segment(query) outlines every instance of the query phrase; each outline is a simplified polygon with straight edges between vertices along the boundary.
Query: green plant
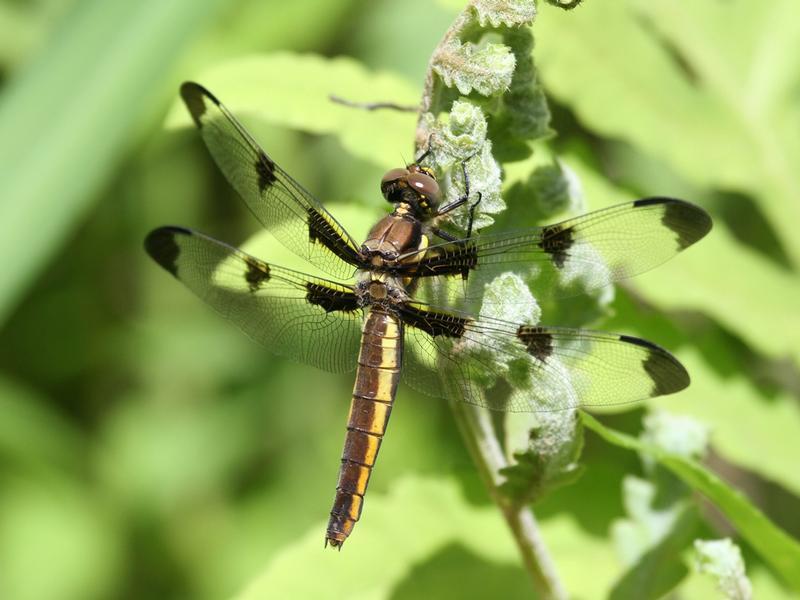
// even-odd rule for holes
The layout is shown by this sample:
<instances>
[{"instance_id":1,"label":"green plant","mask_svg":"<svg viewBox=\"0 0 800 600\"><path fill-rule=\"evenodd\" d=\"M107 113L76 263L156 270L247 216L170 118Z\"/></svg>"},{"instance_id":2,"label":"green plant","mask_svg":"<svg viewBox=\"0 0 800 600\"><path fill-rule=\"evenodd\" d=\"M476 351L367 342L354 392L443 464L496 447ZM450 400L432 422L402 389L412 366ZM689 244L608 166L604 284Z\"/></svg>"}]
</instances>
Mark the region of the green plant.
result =
<instances>
[{"instance_id":1,"label":"green plant","mask_svg":"<svg viewBox=\"0 0 800 600\"><path fill-rule=\"evenodd\" d=\"M800 322L796 222L800 167L796 131L800 9L794 0L679 3L655 0L556 2L473 2L464 14L464 0L357 3L346 0L298 0L289 4L241 0L223 13L216 2L174 2L167 19L152 2L130 11L117 3L86 2L57 28L71 51L55 43L29 66L19 63L27 28L14 26L21 4L0 1L0 54L5 74L0 121L4 193L0 215L7 266L0 288L2 379L0 383L0 595L17 598L158 597L352 597L530 597L531 576L542 596L649 598L673 592L689 598L713 597L716 576L729 597L783 598L797 590L800 414L796 404ZM676 352L694 378L688 391L617 414L491 418L462 404L449 408L402 390L357 536L341 555L323 552L321 541L351 382L276 361L226 329L145 262L139 241L156 223L181 221L231 240L253 226L208 162L181 107L174 107L165 132L153 117L188 77L202 82L224 99L282 165L319 196L358 238L374 222L384 204L376 201L379 175L426 144L431 130L453 194L463 184L453 164L475 152L469 172L485 192L480 225L497 229L542 222L656 193L685 197L711 210L717 226L702 245L636 282L585 297L578 306L543 306L548 321L629 332L658 341ZM391 111L363 112L328 102L329 94L364 102L416 103L424 92L422 116ZM292 266L283 248L258 234L247 244L251 253ZM436 51L425 89L423 63L450 21L454 25ZM69 1L41 0L30 5L48 15ZM57 92L65 80L82 101L64 104ZM189 50L188 41L202 21L217 23ZM451 410L479 467L467 461ZM511 294L527 292L508 279Z\"/></svg>"},{"instance_id":2,"label":"green plant","mask_svg":"<svg viewBox=\"0 0 800 600\"><path fill-rule=\"evenodd\" d=\"M461 12L431 56L415 136L416 152L430 143L437 168L444 174L449 199L463 194L464 182L457 165L468 159L471 186L483 193L476 227L517 223L523 212L527 222L544 221L557 214L586 208L577 171L587 172L583 182L590 202L610 196L578 157L555 158L548 104L532 58L533 36L529 26L537 12L533 1L500 2L474 0ZM646 426L641 442L574 413L535 416L523 421L517 417L501 425L484 412L457 402L451 408L485 483L512 532L524 563L542 597L565 597L570 583L562 581L529 505L549 496L556 487L571 484L584 470L580 464L584 424L607 441L640 453L649 469L647 480L655 493L671 495L672 524L637 541L622 536L618 541L633 554L611 592L614 597L658 597L683 581L689 573L680 557L701 529L690 495L696 490L712 500L735 525L745 540L792 586L800 585L796 578L800 547L737 493L689 458L705 454L705 440L693 449L665 447L658 440L692 426L693 420L678 421L665 417ZM374 77L349 60L324 61L309 57L275 56L222 66L203 79L234 94L239 108L255 110L260 116L317 132L338 132L345 147L361 158L389 167L360 123L381 124L383 147L396 145L408 129L409 115L389 113L367 116L333 106L321 112L312 96L305 107L290 90L283 101L272 92L260 92L251 77L244 89L238 83L244 74L290 71L299 83L313 81L318 90L357 100L387 100L408 105L414 92L389 76ZM578 325L592 322L609 313L614 297L606 291L593 297L580 313L563 316ZM451 220L453 227L466 227L466 209ZM258 597L262 587L257 583L247 597ZM525 208L506 204L527 201ZM504 289L503 294L525 293Z\"/></svg>"}]
</instances>

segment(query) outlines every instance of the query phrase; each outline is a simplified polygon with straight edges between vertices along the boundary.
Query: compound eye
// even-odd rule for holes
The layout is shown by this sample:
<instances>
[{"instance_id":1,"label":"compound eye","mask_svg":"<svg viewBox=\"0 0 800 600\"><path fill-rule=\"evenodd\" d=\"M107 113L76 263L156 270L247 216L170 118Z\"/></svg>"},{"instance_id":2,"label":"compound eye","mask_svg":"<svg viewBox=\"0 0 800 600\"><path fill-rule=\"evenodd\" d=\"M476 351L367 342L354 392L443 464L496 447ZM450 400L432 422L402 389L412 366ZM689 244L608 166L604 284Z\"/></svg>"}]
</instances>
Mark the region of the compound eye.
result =
<instances>
[{"instance_id":1,"label":"compound eye","mask_svg":"<svg viewBox=\"0 0 800 600\"><path fill-rule=\"evenodd\" d=\"M419 172L413 172L408 175L407 179L409 186L410 186L419 193L433 199L438 199L439 191L438 183L429 175Z\"/></svg>"},{"instance_id":2,"label":"compound eye","mask_svg":"<svg viewBox=\"0 0 800 600\"><path fill-rule=\"evenodd\" d=\"M395 168L388 171L383 177L381 181L381 185L393 182L406 177L409 173L407 169L403 168Z\"/></svg>"}]
</instances>

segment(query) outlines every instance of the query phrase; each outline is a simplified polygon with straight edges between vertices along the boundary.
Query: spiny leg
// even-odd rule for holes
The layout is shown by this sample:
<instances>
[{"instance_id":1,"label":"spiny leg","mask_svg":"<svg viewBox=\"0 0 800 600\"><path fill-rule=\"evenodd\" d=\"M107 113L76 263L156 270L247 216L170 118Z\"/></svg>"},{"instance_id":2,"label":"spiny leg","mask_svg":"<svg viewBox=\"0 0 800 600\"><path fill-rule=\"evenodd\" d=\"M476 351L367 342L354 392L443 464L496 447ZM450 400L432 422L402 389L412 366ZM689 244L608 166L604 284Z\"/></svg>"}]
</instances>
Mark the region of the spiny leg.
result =
<instances>
[{"instance_id":1,"label":"spiny leg","mask_svg":"<svg viewBox=\"0 0 800 600\"><path fill-rule=\"evenodd\" d=\"M469 176L466 168L466 164L474 155L474 154L461 163L464 180L464 194L455 200L439 208L436 215L438 217L446 214L465 204L468 200L470 195L470 187ZM482 193L478 192L478 197L475 203L470 206L469 213L469 219L466 234L467 238L471 237L474 220L475 211L482 199ZM439 228L433 228L432 231L436 236L446 241L455 241L459 238L457 238Z\"/></svg>"},{"instance_id":2,"label":"spiny leg","mask_svg":"<svg viewBox=\"0 0 800 600\"><path fill-rule=\"evenodd\" d=\"M463 195L455 200L439 208L435 216L442 216L463 205L468 200L470 193L470 188L469 177L466 168L466 164L469 158L461 163L465 184L464 185L465 190Z\"/></svg>"},{"instance_id":3,"label":"spiny leg","mask_svg":"<svg viewBox=\"0 0 800 600\"><path fill-rule=\"evenodd\" d=\"M428 138L426 149L415 159L414 164L418 164L432 153L432 140L435 134L436 133L431 133Z\"/></svg>"},{"instance_id":4,"label":"spiny leg","mask_svg":"<svg viewBox=\"0 0 800 600\"><path fill-rule=\"evenodd\" d=\"M476 202L471 205L469 211L469 218L466 236L467 238L471 237L475 214L475 210L480 203L482 199L482 192L477 192L477 198Z\"/></svg>"}]
</instances>

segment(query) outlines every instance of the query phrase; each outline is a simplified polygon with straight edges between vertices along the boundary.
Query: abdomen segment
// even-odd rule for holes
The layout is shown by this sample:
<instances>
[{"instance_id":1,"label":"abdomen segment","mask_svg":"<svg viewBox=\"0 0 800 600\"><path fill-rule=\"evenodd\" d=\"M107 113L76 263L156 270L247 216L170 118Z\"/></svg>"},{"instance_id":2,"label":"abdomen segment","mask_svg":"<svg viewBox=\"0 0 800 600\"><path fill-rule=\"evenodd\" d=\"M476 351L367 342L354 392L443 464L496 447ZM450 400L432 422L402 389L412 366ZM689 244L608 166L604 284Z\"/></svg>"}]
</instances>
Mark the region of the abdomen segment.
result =
<instances>
[{"instance_id":1,"label":"abdomen segment","mask_svg":"<svg viewBox=\"0 0 800 600\"><path fill-rule=\"evenodd\" d=\"M326 540L334 547L341 547L360 517L365 492L389 418L400 376L403 339L402 325L394 315L372 308L363 326L362 341L348 422L347 431L335 499L327 529Z\"/></svg>"}]
</instances>

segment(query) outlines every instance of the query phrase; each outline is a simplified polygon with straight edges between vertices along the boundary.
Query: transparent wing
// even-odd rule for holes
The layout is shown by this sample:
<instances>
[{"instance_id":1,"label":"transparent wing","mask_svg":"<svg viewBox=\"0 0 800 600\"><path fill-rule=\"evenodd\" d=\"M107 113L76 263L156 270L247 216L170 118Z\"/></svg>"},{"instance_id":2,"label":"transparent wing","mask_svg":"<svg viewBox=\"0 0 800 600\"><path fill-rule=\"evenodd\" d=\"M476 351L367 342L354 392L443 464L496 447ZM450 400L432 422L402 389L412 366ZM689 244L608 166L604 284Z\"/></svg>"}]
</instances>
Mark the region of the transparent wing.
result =
<instances>
[{"instance_id":1,"label":"transparent wing","mask_svg":"<svg viewBox=\"0 0 800 600\"><path fill-rule=\"evenodd\" d=\"M423 281L418 298L464 310L475 310L474 302L483 295L483 286L501 273L511 271L518 273L530 284L537 299L576 295L644 272L668 260L706 235L713 224L705 210L684 201L668 198L647 198L590 213L549 226L499 234L481 234L468 239L434 245L422 251L400 257L404 264L398 270L404 274L426 278L445 275L454 277L442 284Z\"/></svg>"},{"instance_id":2,"label":"transparent wing","mask_svg":"<svg viewBox=\"0 0 800 600\"><path fill-rule=\"evenodd\" d=\"M684 368L669 352L650 342L635 337L587 330L519 325L494 319L477 322L465 314L431 309L411 302L400 311L405 325L404 375L406 383L423 393L467 402L490 409L514 412L534 412L622 404L679 391L688 386L690 377Z\"/></svg>"},{"instance_id":3,"label":"transparent wing","mask_svg":"<svg viewBox=\"0 0 800 600\"><path fill-rule=\"evenodd\" d=\"M351 372L356 367L361 334L362 313L351 287L306 275L263 262L237 249L197 232L177 227L163 227L150 232L144 245L151 257L192 291L251 337L276 353L333 372Z\"/></svg>"},{"instance_id":4,"label":"transparent wing","mask_svg":"<svg viewBox=\"0 0 800 600\"><path fill-rule=\"evenodd\" d=\"M181 95L215 161L232 186L236 189L260 223L288 248L334 277L341 279L350 277L361 262L358 246L346 231L322 206L316 199L267 156L247 131L215 96L197 83L187 82L181 86Z\"/></svg>"}]
</instances>

